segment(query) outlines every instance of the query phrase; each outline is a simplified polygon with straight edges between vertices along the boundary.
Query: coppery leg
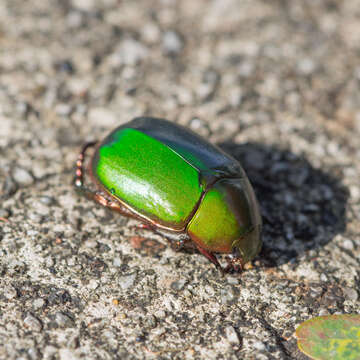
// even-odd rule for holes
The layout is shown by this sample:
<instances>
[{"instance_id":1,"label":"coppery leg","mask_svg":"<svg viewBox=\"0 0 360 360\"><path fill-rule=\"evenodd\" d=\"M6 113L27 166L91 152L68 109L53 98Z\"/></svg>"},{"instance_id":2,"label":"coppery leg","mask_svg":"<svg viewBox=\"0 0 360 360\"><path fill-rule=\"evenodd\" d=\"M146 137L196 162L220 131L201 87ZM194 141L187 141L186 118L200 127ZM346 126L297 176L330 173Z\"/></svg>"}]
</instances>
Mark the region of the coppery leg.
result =
<instances>
[{"instance_id":1,"label":"coppery leg","mask_svg":"<svg viewBox=\"0 0 360 360\"><path fill-rule=\"evenodd\" d=\"M75 175L76 173L74 185L79 189L82 190L84 187L84 170L83 168L85 156L87 149L96 145L96 142L89 142L85 143L79 155L78 154L78 159L76 163L76 170Z\"/></svg>"},{"instance_id":2,"label":"coppery leg","mask_svg":"<svg viewBox=\"0 0 360 360\"><path fill-rule=\"evenodd\" d=\"M241 257L236 257L232 255L226 257L226 260L228 264L225 269L224 271L227 273L231 272L233 271L237 273L241 273L243 270L243 262Z\"/></svg>"},{"instance_id":3,"label":"coppery leg","mask_svg":"<svg viewBox=\"0 0 360 360\"><path fill-rule=\"evenodd\" d=\"M152 226L149 224L141 223L137 225L136 226L140 229L149 230L153 230Z\"/></svg>"},{"instance_id":4,"label":"coppery leg","mask_svg":"<svg viewBox=\"0 0 360 360\"><path fill-rule=\"evenodd\" d=\"M145 223L141 223L133 225L129 228L133 229L140 230L146 230L155 231L153 227L149 224Z\"/></svg>"},{"instance_id":5,"label":"coppery leg","mask_svg":"<svg viewBox=\"0 0 360 360\"><path fill-rule=\"evenodd\" d=\"M201 254L202 254L211 262L219 269L220 269L223 274L224 270L218 261L216 257L213 253L209 252L203 248L197 245L196 246L197 248Z\"/></svg>"}]
</instances>

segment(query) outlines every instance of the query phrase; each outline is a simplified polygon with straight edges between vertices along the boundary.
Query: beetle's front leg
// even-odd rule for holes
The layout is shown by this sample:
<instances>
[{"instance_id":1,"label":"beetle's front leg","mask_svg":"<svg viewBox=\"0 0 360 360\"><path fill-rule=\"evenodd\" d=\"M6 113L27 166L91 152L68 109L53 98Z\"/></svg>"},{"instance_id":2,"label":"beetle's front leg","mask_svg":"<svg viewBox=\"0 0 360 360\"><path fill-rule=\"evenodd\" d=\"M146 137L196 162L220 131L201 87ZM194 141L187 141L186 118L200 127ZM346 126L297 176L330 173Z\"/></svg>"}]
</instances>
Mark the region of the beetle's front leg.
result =
<instances>
[{"instance_id":1,"label":"beetle's front leg","mask_svg":"<svg viewBox=\"0 0 360 360\"><path fill-rule=\"evenodd\" d=\"M97 191L94 191L85 186L84 179L84 164L86 151L90 148L95 146L97 142L86 142L83 146L81 151L78 156L76 164L75 179L74 184L76 188L80 193L88 198L97 202L104 206L108 206L108 201L103 194Z\"/></svg>"},{"instance_id":2,"label":"beetle's front leg","mask_svg":"<svg viewBox=\"0 0 360 360\"><path fill-rule=\"evenodd\" d=\"M88 149L95 146L97 142L93 141L94 142L88 142L84 144L81 151L78 156L78 159L76 163L76 168L74 185L78 190L86 192L90 190L85 188L84 183L84 164L85 156L87 149Z\"/></svg>"}]
</instances>

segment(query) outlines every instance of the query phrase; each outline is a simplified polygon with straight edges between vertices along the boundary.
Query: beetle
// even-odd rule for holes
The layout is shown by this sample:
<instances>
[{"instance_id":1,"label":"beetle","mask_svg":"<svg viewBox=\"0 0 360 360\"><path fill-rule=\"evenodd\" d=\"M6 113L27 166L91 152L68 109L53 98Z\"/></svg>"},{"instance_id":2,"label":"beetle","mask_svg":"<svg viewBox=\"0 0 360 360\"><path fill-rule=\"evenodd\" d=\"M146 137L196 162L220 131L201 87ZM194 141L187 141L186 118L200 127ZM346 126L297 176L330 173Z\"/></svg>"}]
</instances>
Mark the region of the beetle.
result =
<instances>
[{"instance_id":1,"label":"beetle","mask_svg":"<svg viewBox=\"0 0 360 360\"><path fill-rule=\"evenodd\" d=\"M217 267L226 272L242 270L245 263L253 259L259 252L262 244L261 237L261 229L262 223L257 199L247 176L238 161L190 130L167 120L149 117L139 117L116 128L103 141L86 143L79 155L76 165L75 187L89 198L125 216L132 217L141 221L143 227L164 235L179 249L187 244L192 244ZM84 185L84 164L86 151L91 147L95 147L87 172L95 186L95 191ZM226 254L227 266L223 269L217 258L216 253Z\"/></svg>"}]
</instances>

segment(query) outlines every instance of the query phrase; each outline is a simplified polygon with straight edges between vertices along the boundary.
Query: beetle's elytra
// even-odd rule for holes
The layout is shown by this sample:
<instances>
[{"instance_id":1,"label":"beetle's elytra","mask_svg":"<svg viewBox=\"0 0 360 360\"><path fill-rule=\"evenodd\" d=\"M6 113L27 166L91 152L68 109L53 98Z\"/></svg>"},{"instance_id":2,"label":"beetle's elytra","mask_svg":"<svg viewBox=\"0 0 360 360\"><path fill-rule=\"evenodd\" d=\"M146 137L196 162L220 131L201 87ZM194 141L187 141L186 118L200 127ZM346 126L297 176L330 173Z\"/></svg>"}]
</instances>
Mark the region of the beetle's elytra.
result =
<instances>
[{"instance_id":1,"label":"beetle's elytra","mask_svg":"<svg viewBox=\"0 0 360 360\"><path fill-rule=\"evenodd\" d=\"M254 258L261 248L261 220L258 204L252 187L244 171L238 162L220 149L189 130L174 123L161 119L146 117L139 117L113 130L102 142L85 144L78 158L75 184L85 195L101 204L126 216L133 217L143 222L146 227L163 234L180 247L187 242L193 242L201 253L217 266L221 268L215 254L220 253L230 254L227 258L228 265L224 271L241 270L244 264ZM96 186L96 190L90 190L84 186L83 167L85 152L91 146L95 146L89 169L92 181Z\"/></svg>"}]
</instances>

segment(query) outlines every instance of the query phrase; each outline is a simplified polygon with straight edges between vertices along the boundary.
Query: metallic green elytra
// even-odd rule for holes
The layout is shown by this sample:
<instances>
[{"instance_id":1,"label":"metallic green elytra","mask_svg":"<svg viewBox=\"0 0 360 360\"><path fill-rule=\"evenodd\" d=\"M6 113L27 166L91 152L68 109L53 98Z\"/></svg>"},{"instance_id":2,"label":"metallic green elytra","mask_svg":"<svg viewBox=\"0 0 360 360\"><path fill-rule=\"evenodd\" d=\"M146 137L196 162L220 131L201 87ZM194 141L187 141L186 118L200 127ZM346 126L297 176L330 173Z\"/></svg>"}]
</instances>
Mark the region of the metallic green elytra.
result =
<instances>
[{"instance_id":1,"label":"metallic green elytra","mask_svg":"<svg viewBox=\"0 0 360 360\"><path fill-rule=\"evenodd\" d=\"M261 218L257 201L251 185L244 171L238 162L220 149L189 130L172 122L155 118L139 117L115 129L102 142L86 144L78 158L75 185L90 198L126 216L134 217L142 222L143 226L164 235L179 247L186 244L192 244L214 264L221 267L214 253L228 253L226 271L242 269L244 263L253 259L261 249ZM85 152L91 146L96 146L89 166L92 182L97 186L95 191L84 186L83 167Z\"/></svg>"}]
</instances>

